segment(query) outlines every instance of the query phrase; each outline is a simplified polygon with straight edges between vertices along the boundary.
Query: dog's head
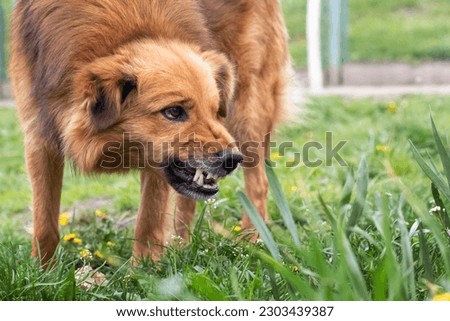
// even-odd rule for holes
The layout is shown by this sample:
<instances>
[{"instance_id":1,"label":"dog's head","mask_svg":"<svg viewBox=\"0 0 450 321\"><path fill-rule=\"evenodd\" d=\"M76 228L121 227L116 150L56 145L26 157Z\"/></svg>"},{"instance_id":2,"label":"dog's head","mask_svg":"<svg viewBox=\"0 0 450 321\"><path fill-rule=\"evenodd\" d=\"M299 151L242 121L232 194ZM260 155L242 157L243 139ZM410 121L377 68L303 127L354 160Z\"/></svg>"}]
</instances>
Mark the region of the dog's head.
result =
<instances>
[{"instance_id":1,"label":"dog's head","mask_svg":"<svg viewBox=\"0 0 450 321\"><path fill-rule=\"evenodd\" d=\"M164 175L173 188L183 195L201 199L210 198L218 192L217 180L231 173L243 159L223 122L232 99L235 83L232 66L224 55L211 51L202 51L198 48L178 42L141 41L129 44L110 56L96 60L80 70L74 77L73 107L64 137L66 152L81 170L88 172L120 171L130 168L140 168L144 170L154 170Z\"/></svg>"}]
</instances>

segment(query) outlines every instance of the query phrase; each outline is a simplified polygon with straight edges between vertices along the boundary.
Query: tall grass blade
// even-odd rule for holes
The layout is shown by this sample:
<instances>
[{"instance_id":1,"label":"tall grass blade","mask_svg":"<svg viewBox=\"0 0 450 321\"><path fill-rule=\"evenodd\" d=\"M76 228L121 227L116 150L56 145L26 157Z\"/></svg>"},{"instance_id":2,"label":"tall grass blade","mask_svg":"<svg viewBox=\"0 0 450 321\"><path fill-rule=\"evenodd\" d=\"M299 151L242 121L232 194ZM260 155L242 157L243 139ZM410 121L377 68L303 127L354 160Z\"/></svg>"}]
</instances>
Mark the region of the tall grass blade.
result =
<instances>
[{"instance_id":1,"label":"tall grass blade","mask_svg":"<svg viewBox=\"0 0 450 321\"><path fill-rule=\"evenodd\" d=\"M351 170L350 169L347 175L343 190L343 194L340 202L341 204L341 206L343 206L350 203L351 198L354 185L354 182L353 171Z\"/></svg>"},{"instance_id":2,"label":"tall grass blade","mask_svg":"<svg viewBox=\"0 0 450 321\"><path fill-rule=\"evenodd\" d=\"M293 272L288 268L276 260L272 257L260 251L253 254L268 266L276 272L280 274L282 278L288 282L300 295L301 297L306 298L310 300L316 297L314 289L309 283L304 281L303 279Z\"/></svg>"},{"instance_id":3,"label":"tall grass blade","mask_svg":"<svg viewBox=\"0 0 450 321\"><path fill-rule=\"evenodd\" d=\"M411 149L413 153L415 159L418 164L421 168L422 170L425 174L435 185L447 200L450 202L450 192L446 182L439 176L439 174L432 170L428 164L426 163L424 159L420 154L412 142L410 140Z\"/></svg>"},{"instance_id":4,"label":"tall grass blade","mask_svg":"<svg viewBox=\"0 0 450 321\"><path fill-rule=\"evenodd\" d=\"M440 194L433 182L431 185L431 189L434 200L436 205L441 209L437 211L437 213L444 227L448 230L450 230L450 218L447 210L443 202L440 197Z\"/></svg>"},{"instance_id":5,"label":"tall grass blade","mask_svg":"<svg viewBox=\"0 0 450 321\"><path fill-rule=\"evenodd\" d=\"M290 233L295 244L295 245L300 246L300 242L295 222L294 221L292 213L290 209L284 193L283 192L280 184L278 179L275 174L272 168L266 162L266 172L270 188L276 204L280 211L280 213L288 230Z\"/></svg>"},{"instance_id":6,"label":"tall grass blade","mask_svg":"<svg viewBox=\"0 0 450 321\"><path fill-rule=\"evenodd\" d=\"M63 286L64 288L63 296L65 301L71 301L75 300L76 294L76 288L75 271L75 267L73 264L68 273L65 281Z\"/></svg>"},{"instance_id":7,"label":"tall grass blade","mask_svg":"<svg viewBox=\"0 0 450 321\"><path fill-rule=\"evenodd\" d=\"M414 266L414 260L412 250L412 246L410 240L409 234L406 223L403 213L403 208L404 200L405 199L401 198L397 210L398 218L397 225L400 232L401 256L401 264L403 275L408 287L408 294L412 300L417 300L416 293L415 279Z\"/></svg>"},{"instance_id":8,"label":"tall grass blade","mask_svg":"<svg viewBox=\"0 0 450 321\"><path fill-rule=\"evenodd\" d=\"M373 295L373 301L386 301L388 291L388 287L389 281L387 275L386 261L386 257L383 257L378 264L373 273L373 283L372 287Z\"/></svg>"},{"instance_id":9,"label":"tall grass blade","mask_svg":"<svg viewBox=\"0 0 450 321\"><path fill-rule=\"evenodd\" d=\"M448 186L450 189L450 157L447 150L443 144L435 125L434 121L432 116L430 115L431 122L432 126L433 134L438 152L439 152L440 157L444 170L445 175L447 179Z\"/></svg>"},{"instance_id":10,"label":"tall grass blade","mask_svg":"<svg viewBox=\"0 0 450 321\"><path fill-rule=\"evenodd\" d=\"M356 257L352 249L349 241L343 230L335 237L338 237L343 257L345 261L347 274L354 289L358 296L362 300L370 300L370 296L362 273L360 268Z\"/></svg>"},{"instance_id":11,"label":"tall grass blade","mask_svg":"<svg viewBox=\"0 0 450 321\"><path fill-rule=\"evenodd\" d=\"M239 285L239 279L236 271L236 267L235 267L230 270L230 276L231 286L233 290L235 296L238 301L243 301L244 299L241 292Z\"/></svg>"},{"instance_id":12,"label":"tall grass blade","mask_svg":"<svg viewBox=\"0 0 450 321\"><path fill-rule=\"evenodd\" d=\"M403 274L399 256L397 251L396 240L394 239L394 235L396 228L393 224L391 219L394 214L389 203L389 199L386 195L382 195L378 192L374 193L375 203L377 210L375 215L372 216L376 227L378 229L383 240L383 252L382 252L384 267L386 271L388 295L388 300L405 300L406 287L405 286L405 279Z\"/></svg>"},{"instance_id":13,"label":"tall grass blade","mask_svg":"<svg viewBox=\"0 0 450 321\"><path fill-rule=\"evenodd\" d=\"M207 206L204 206L195 224L194 228L191 233L190 231L191 242L193 250L193 253L195 253L195 258L197 257L198 253L198 249L202 243L203 242L201 230L204 219L206 212Z\"/></svg>"},{"instance_id":14,"label":"tall grass blade","mask_svg":"<svg viewBox=\"0 0 450 321\"><path fill-rule=\"evenodd\" d=\"M352 206L352 211L350 217L348 221L348 228L354 227L361 216L363 212L365 205L367 195L369 178L367 165L365 156L363 156L361 160L360 165L358 170L356 186L356 194L355 199Z\"/></svg>"},{"instance_id":15,"label":"tall grass blade","mask_svg":"<svg viewBox=\"0 0 450 321\"><path fill-rule=\"evenodd\" d=\"M260 234L261 238L264 242L265 245L271 254L275 259L279 261L281 260L281 256L272 235L267 226L263 220L261 216L246 195L242 192L238 191L237 195L241 202L247 214L255 227Z\"/></svg>"},{"instance_id":16,"label":"tall grass blade","mask_svg":"<svg viewBox=\"0 0 450 321\"><path fill-rule=\"evenodd\" d=\"M450 271L450 262L449 241L442 232L442 225L437 217L429 214L427 209L423 205L422 203L417 201L417 198L408 187L405 186L401 180L397 177L395 177L394 181L403 193L404 196L416 216L421 222L425 226L429 229L438 247L444 263L446 271Z\"/></svg>"},{"instance_id":17,"label":"tall grass blade","mask_svg":"<svg viewBox=\"0 0 450 321\"><path fill-rule=\"evenodd\" d=\"M428 281L433 282L435 278L434 277L433 269L429 253L429 248L424 234L421 226L418 231L419 235L420 249L422 260L422 261L424 268L424 276Z\"/></svg>"},{"instance_id":18,"label":"tall grass blade","mask_svg":"<svg viewBox=\"0 0 450 321\"><path fill-rule=\"evenodd\" d=\"M266 265L267 270L271 285L272 290L272 294L275 300L277 301L281 301L281 297L278 284L277 283L276 276L274 271L271 267Z\"/></svg>"},{"instance_id":19,"label":"tall grass blade","mask_svg":"<svg viewBox=\"0 0 450 321\"><path fill-rule=\"evenodd\" d=\"M333 228L337 225L337 220L335 216L331 213L321 195L321 194L318 195L319 201L324 211L326 217Z\"/></svg>"}]
</instances>

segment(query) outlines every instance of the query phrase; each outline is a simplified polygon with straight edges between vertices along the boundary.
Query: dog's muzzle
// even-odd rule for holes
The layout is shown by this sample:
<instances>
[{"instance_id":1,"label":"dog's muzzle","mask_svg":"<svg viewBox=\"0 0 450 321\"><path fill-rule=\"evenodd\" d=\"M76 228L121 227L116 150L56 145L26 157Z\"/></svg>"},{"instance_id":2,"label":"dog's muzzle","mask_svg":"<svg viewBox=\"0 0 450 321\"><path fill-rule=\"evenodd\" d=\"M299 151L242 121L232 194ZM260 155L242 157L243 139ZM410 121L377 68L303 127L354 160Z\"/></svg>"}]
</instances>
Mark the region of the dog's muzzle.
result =
<instances>
[{"instance_id":1,"label":"dog's muzzle","mask_svg":"<svg viewBox=\"0 0 450 321\"><path fill-rule=\"evenodd\" d=\"M243 155L238 152L224 151L212 156L202 159L191 158L185 161L178 158L172 158L164 172L171 186L179 193L190 198L205 200L210 198L217 194L219 190L218 181L222 178L232 173L239 165L243 160Z\"/></svg>"}]
</instances>

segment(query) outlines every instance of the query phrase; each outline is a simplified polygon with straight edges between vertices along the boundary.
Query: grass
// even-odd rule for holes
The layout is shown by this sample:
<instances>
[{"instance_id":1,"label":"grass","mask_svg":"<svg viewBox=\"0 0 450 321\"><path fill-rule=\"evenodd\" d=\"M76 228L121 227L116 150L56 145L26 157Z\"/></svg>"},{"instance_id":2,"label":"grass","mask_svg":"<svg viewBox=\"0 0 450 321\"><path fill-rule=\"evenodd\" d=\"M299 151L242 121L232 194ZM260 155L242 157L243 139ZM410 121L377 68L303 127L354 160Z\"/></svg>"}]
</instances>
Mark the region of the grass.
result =
<instances>
[{"instance_id":1,"label":"grass","mask_svg":"<svg viewBox=\"0 0 450 321\"><path fill-rule=\"evenodd\" d=\"M349 0L349 61L396 61L415 62L431 60L450 60L450 23L448 17L450 13L450 3L446 0L408 0L388 1L366 0ZM286 21L291 38L290 49L296 67L304 68L306 64L306 50L305 27L306 1L290 0L282 0Z\"/></svg>"},{"instance_id":2,"label":"grass","mask_svg":"<svg viewBox=\"0 0 450 321\"><path fill-rule=\"evenodd\" d=\"M450 192L448 186L449 169L447 133L449 97L407 96L394 101L348 100L333 97L312 99L303 123L282 126L276 141L291 141L294 145L283 153L274 150L271 157L276 166L268 169L271 188L268 207L273 219L268 226L262 223L244 193L241 174L225 179L216 202L198 203L198 213L190 244L184 246L176 236L171 239L160 262L146 262L143 266L133 267L129 264L132 244L132 222L139 200L139 181L137 172L122 176L102 176L91 178L74 175L68 167L64 179L62 210L70 215L62 215L61 241L56 268L42 272L30 257L30 237L26 230L30 223L30 190L23 159L22 136L13 110L0 108L0 272L0 300L294 300L426 300L450 290L449 238L445 231L449 228L448 207ZM450 6L447 0L402 0L396 1L350 0L350 61L375 61L396 60L412 62L449 58ZM340 141L347 141L341 154L349 166L343 167L336 162L331 165L286 167L284 162L292 160L306 142L314 140L326 146L326 131L333 134L333 147ZM306 1L282 0L291 39L290 49L297 67L305 67L306 49L304 19ZM261 234L261 242L250 244L240 240L239 218L243 207L250 213ZM325 148L309 155L312 160L326 160ZM433 130L428 120L431 108L437 130ZM108 282L96 286L88 283L103 280ZM81 267L94 270L80 275ZM10 8L11 0L6 0L1 2Z\"/></svg>"},{"instance_id":3,"label":"grass","mask_svg":"<svg viewBox=\"0 0 450 321\"><path fill-rule=\"evenodd\" d=\"M303 124L284 125L279 131L276 141L291 141L294 145L283 153L273 150L271 157L275 166L267 168L271 187L268 206L273 221L267 226L259 222L244 193L235 193L243 189L241 173L222 181L221 191L215 202L199 203L196 223L193 227L191 243L184 246L176 236L171 239L160 262L148 262L142 266L132 267L128 261L131 255L133 224L122 224L134 216L137 210L139 181L136 174L90 178L75 176L67 168L61 209L71 214L60 221L62 238L55 269L45 272L41 271L30 257L30 237L24 228L30 222L29 197L30 193L23 162L22 137L13 110L0 108L0 271L0 300L193 300L427 300L442 292L450 292L449 238L446 234L446 212L428 211L439 204L448 208L447 189L432 193L430 187L431 182L414 158L409 141L413 142L417 149L416 157L427 154L437 165L449 143L443 138L442 145L437 145L429 120L430 108L442 138L447 135L449 97L407 96L394 101L346 100L339 98L317 98L309 102ZM341 166L335 161L329 166L307 167L303 165L292 168L284 166L306 142L314 140L326 146L326 132L333 132L333 147L340 141L347 141L340 154L349 166ZM262 242L251 244L239 239L243 232L237 227L243 207L251 214L261 233ZM75 273L80 267L93 268L91 281L106 279L108 284L89 286L89 278ZM311 160L326 160L325 148L310 155ZM442 166L436 165L435 175L445 181ZM91 200L107 196L107 201L98 205Z\"/></svg>"}]
</instances>

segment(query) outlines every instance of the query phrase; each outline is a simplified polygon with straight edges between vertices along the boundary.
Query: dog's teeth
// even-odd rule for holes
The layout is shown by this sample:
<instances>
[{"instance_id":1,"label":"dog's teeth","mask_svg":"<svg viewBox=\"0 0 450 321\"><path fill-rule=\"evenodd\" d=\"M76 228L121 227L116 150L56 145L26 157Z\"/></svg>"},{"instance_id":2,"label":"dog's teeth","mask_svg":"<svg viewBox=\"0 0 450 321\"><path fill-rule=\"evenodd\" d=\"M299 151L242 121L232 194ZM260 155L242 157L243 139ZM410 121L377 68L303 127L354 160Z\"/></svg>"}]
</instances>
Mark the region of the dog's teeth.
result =
<instances>
[{"instance_id":1,"label":"dog's teeth","mask_svg":"<svg viewBox=\"0 0 450 321\"><path fill-rule=\"evenodd\" d=\"M216 182L218 179L218 175L212 175L212 177Z\"/></svg>"},{"instance_id":2,"label":"dog's teeth","mask_svg":"<svg viewBox=\"0 0 450 321\"><path fill-rule=\"evenodd\" d=\"M208 184L204 184L206 185L203 185L203 187L208 189L212 189L216 188L216 186Z\"/></svg>"},{"instance_id":3,"label":"dog's teeth","mask_svg":"<svg viewBox=\"0 0 450 321\"><path fill-rule=\"evenodd\" d=\"M210 179L214 177L213 174L209 173L208 173L207 177L205 178L209 180Z\"/></svg>"},{"instance_id":4,"label":"dog's teeth","mask_svg":"<svg viewBox=\"0 0 450 321\"><path fill-rule=\"evenodd\" d=\"M202 173L197 181L197 184L201 186L203 186L204 182L204 175L203 177Z\"/></svg>"},{"instance_id":5,"label":"dog's teeth","mask_svg":"<svg viewBox=\"0 0 450 321\"><path fill-rule=\"evenodd\" d=\"M197 169L195 175L193 179L194 182L196 182L200 179L199 178L203 176L202 174L202 170L201 169Z\"/></svg>"}]
</instances>

